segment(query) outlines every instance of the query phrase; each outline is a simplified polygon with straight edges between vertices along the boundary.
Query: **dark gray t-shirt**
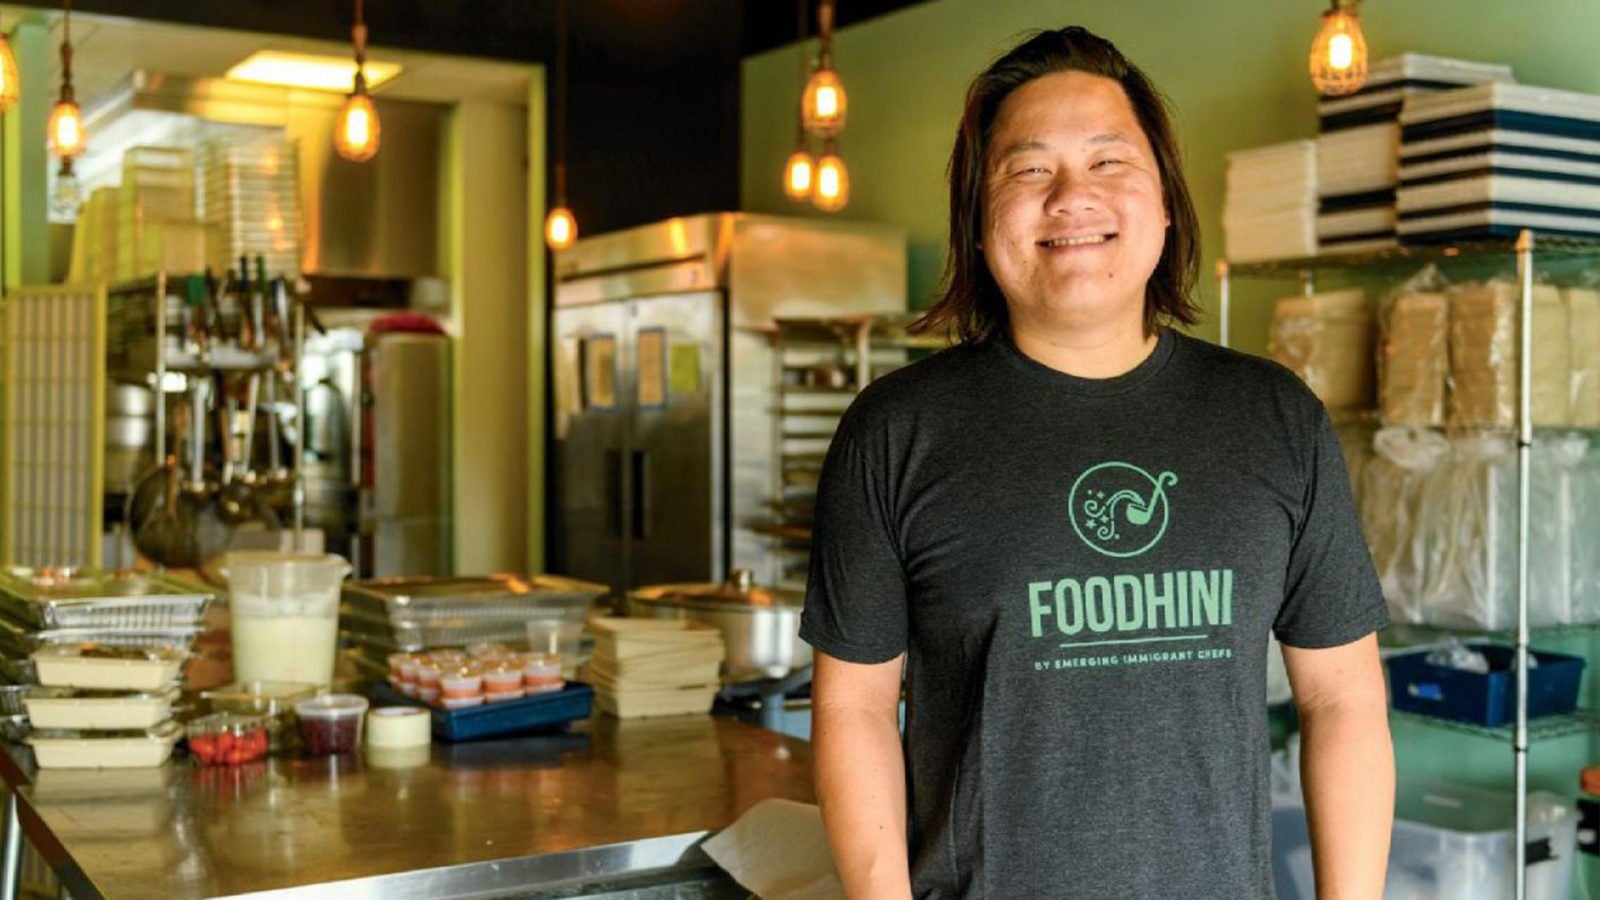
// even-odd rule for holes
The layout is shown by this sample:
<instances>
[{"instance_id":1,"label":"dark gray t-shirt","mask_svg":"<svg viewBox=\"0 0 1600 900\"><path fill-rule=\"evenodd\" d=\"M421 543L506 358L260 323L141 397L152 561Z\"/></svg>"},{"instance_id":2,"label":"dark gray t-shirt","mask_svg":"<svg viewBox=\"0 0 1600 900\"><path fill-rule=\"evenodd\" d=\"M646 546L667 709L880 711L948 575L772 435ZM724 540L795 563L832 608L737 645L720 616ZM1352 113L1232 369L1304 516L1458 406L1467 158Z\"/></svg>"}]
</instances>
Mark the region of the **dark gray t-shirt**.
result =
<instances>
[{"instance_id":1,"label":"dark gray t-shirt","mask_svg":"<svg viewBox=\"0 0 1600 900\"><path fill-rule=\"evenodd\" d=\"M1287 645L1312 648L1345 644L1384 626L1388 617L1355 512L1340 447L1322 405L1291 373L1271 362L1219 348L1166 329L1149 358L1124 376L1102 380L1074 378L1028 358L1004 338L946 350L870 384L846 414L830 449L819 489L810 579L801 635L816 648L846 661L875 664L908 653L906 751L912 880L917 898L1272 897L1265 674L1269 628Z\"/></svg>"}]
</instances>

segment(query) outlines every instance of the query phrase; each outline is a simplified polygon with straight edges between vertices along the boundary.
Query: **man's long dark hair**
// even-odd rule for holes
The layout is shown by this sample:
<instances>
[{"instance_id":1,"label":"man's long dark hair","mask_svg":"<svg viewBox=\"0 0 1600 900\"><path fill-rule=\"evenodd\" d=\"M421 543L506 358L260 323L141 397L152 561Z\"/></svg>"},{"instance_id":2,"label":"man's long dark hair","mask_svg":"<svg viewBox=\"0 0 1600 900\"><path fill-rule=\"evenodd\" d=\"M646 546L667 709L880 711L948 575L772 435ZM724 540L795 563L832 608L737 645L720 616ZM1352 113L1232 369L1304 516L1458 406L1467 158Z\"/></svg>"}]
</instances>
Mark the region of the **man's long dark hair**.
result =
<instances>
[{"instance_id":1,"label":"man's long dark hair","mask_svg":"<svg viewBox=\"0 0 1600 900\"><path fill-rule=\"evenodd\" d=\"M948 167L949 191L949 237L942 296L912 327L918 331L942 331L969 344L1003 333L1007 322L1006 301L980 249L986 164L994 122L1004 100L1015 90L1034 79L1057 72L1080 71L1109 78L1121 84L1156 158L1170 228L1159 261L1146 286L1144 317L1146 333L1151 333L1162 318L1193 325L1200 311L1189 297L1199 273L1199 227L1164 100L1146 75L1124 57L1112 43L1074 25L1060 30L1036 33L995 61L970 84Z\"/></svg>"}]
</instances>

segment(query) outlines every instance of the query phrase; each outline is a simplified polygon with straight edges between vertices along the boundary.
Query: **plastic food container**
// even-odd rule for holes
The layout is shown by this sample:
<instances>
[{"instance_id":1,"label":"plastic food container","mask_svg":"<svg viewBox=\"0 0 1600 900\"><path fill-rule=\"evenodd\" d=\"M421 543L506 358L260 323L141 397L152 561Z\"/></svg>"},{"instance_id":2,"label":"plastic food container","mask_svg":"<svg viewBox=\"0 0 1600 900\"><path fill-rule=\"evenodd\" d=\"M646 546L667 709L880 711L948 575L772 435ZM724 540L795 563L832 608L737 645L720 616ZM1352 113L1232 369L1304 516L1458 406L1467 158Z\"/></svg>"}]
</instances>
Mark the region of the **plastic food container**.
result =
<instances>
[{"instance_id":1,"label":"plastic food container","mask_svg":"<svg viewBox=\"0 0 1600 900\"><path fill-rule=\"evenodd\" d=\"M462 709L471 707L480 706L485 702L485 697L481 694L476 696L456 698L441 698L438 702L443 709L450 710Z\"/></svg>"},{"instance_id":2,"label":"plastic food container","mask_svg":"<svg viewBox=\"0 0 1600 900\"><path fill-rule=\"evenodd\" d=\"M189 723L187 727L187 739L191 754L204 765L237 765L263 758L269 751L269 716L222 712L204 716Z\"/></svg>"},{"instance_id":3,"label":"plastic food container","mask_svg":"<svg viewBox=\"0 0 1600 900\"><path fill-rule=\"evenodd\" d=\"M480 669L472 667L462 667L440 675L441 699L462 699L480 696L483 691L483 676Z\"/></svg>"},{"instance_id":4,"label":"plastic food container","mask_svg":"<svg viewBox=\"0 0 1600 900\"><path fill-rule=\"evenodd\" d=\"M26 714L0 716L0 738L14 743L23 741L31 732L31 724Z\"/></svg>"},{"instance_id":5,"label":"plastic food container","mask_svg":"<svg viewBox=\"0 0 1600 900\"><path fill-rule=\"evenodd\" d=\"M430 658L419 662L416 667L416 679L415 683L418 690L440 689L439 679L441 674L441 667L439 663Z\"/></svg>"},{"instance_id":6,"label":"plastic food container","mask_svg":"<svg viewBox=\"0 0 1600 900\"><path fill-rule=\"evenodd\" d=\"M359 747L364 719L369 703L365 698L351 694L329 694L300 702L295 705L295 711L300 721L301 734L306 750L313 755L352 753Z\"/></svg>"},{"instance_id":7,"label":"plastic food container","mask_svg":"<svg viewBox=\"0 0 1600 900\"><path fill-rule=\"evenodd\" d=\"M169 758L173 747L183 731L176 723L170 721L145 731L100 733L65 731L36 731L25 740L32 748L39 768L143 768L160 766Z\"/></svg>"},{"instance_id":8,"label":"plastic food container","mask_svg":"<svg viewBox=\"0 0 1600 900\"><path fill-rule=\"evenodd\" d=\"M156 692L131 693L45 687L31 688L23 701L32 726L38 729L80 730L89 731L143 730L156 726L171 717L171 707L179 693L176 687Z\"/></svg>"},{"instance_id":9,"label":"plastic food container","mask_svg":"<svg viewBox=\"0 0 1600 900\"><path fill-rule=\"evenodd\" d=\"M43 647L31 654L40 684L47 686L129 691L159 691L178 677L187 654L168 647L122 647L88 643Z\"/></svg>"},{"instance_id":10,"label":"plastic food container","mask_svg":"<svg viewBox=\"0 0 1600 900\"><path fill-rule=\"evenodd\" d=\"M523 675L521 669L505 663L486 665L483 670L482 685L485 694L507 694L515 692L520 696L523 680Z\"/></svg>"},{"instance_id":11,"label":"plastic food container","mask_svg":"<svg viewBox=\"0 0 1600 900\"><path fill-rule=\"evenodd\" d=\"M559 690L563 688L565 683L562 673L562 661L558 654L533 654L525 661L522 672L525 695Z\"/></svg>"},{"instance_id":12,"label":"plastic food container","mask_svg":"<svg viewBox=\"0 0 1600 900\"><path fill-rule=\"evenodd\" d=\"M270 751L274 752L298 746L299 736L294 709L298 702L314 697L319 689L317 685L289 682L243 682L201 692L201 698L207 702L212 711L266 716Z\"/></svg>"},{"instance_id":13,"label":"plastic food container","mask_svg":"<svg viewBox=\"0 0 1600 900\"><path fill-rule=\"evenodd\" d=\"M25 714L23 699L25 693L29 690L29 686L24 684L0 684L0 715L8 716Z\"/></svg>"},{"instance_id":14,"label":"plastic food container","mask_svg":"<svg viewBox=\"0 0 1600 900\"><path fill-rule=\"evenodd\" d=\"M337 645L339 595L341 583L350 570L350 564L339 556L258 551L229 552L220 570L229 582L235 674L242 681L281 681L310 683L326 686L331 684Z\"/></svg>"},{"instance_id":15,"label":"plastic food container","mask_svg":"<svg viewBox=\"0 0 1600 900\"><path fill-rule=\"evenodd\" d=\"M555 654L568 666L577 666L580 661L580 651L584 621L559 618L537 618L527 622L526 627L530 652L541 654Z\"/></svg>"}]
</instances>

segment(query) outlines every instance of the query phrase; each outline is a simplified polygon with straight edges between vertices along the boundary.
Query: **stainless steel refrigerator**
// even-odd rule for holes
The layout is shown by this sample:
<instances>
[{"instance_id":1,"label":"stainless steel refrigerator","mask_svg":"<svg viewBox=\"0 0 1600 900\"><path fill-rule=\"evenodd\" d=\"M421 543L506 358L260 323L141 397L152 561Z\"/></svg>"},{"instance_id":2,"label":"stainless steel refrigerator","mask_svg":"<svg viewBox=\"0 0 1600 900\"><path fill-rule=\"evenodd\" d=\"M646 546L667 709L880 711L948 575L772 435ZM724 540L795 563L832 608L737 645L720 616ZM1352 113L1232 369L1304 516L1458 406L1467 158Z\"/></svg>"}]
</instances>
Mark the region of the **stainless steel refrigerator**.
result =
<instances>
[{"instance_id":1,"label":"stainless steel refrigerator","mask_svg":"<svg viewBox=\"0 0 1600 900\"><path fill-rule=\"evenodd\" d=\"M776 368L771 340L775 318L902 312L906 308L905 234L895 227L866 223L718 213L686 217L582 240L557 256L550 366L553 398L551 561L555 571L622 590L645 584L722 580L731 569L750 568L761 581L776 580L777 562L771 541L746 526L770 515L781 440L774 413Z\"/></svg>"}]
</instances>

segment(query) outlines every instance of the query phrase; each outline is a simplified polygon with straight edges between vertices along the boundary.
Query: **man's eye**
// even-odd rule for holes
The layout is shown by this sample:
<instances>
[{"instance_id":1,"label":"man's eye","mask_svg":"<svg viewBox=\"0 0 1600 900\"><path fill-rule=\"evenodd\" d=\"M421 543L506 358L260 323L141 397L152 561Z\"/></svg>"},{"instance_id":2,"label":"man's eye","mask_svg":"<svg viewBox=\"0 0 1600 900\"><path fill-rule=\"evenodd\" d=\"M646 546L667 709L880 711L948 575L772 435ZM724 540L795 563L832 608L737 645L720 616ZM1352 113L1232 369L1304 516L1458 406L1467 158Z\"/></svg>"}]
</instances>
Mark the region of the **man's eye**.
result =
<instances>
[{"instance_id":1,"label":"man's eye","mask_svg":"<svg viewBox=\"0 0 1600 900\"><path fill-rule=\"evenodd\" d=\"M1109 166L1116 165L1123 163L1125 161L1118 159L1107 159L1096 162L1091 168L1098 169Z\"/></svg>"},{"instance_id":2,"label":"man's eye","mask_svg":"<svg viewBox=\"0 0 1600 900\"><path fill-rule=\"evenodd\" d=\"M1048 170L1044 167L1040 166L1031 166L1018 169L1012 174L1020 175L1048 174Z\"/></svg>"}]
</instances>

